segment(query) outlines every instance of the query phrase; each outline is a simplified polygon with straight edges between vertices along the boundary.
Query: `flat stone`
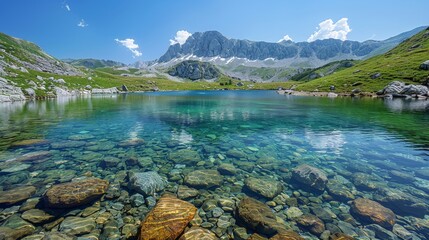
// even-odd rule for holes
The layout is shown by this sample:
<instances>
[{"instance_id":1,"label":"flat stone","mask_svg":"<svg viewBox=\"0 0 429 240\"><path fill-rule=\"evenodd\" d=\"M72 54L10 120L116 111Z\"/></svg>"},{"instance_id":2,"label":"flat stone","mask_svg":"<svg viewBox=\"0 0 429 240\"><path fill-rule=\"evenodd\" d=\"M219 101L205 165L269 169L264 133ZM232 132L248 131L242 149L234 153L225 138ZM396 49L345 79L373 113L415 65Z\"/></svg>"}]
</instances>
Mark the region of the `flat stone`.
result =
<instances>
[{"instance_id":1,"label":"flat stone","mask_svg":"<svg viewBox=\"0 0 429 240\"><path fill-rule=\"evenodd\" d=\"M344 202L355 199L355 197L353 193L351 192L349 187L343 184L342 184L338 181L333 180L333 181L330 180L327 184L327 189L329 194L334 197L334 198Z\"/></svg>"},{"instance_id":2,"label":"flat stone","mask_svg":"<svg viewBox=\"0 0 429 240\"><path fill-rule=\"evenodd\" d=\"M250 177L245 180L245 186L250 190L255 193L267 198L271 199L275 197L280 194L283 189L283 187L281 183L277 181L271 180L260 179L252 177Z\"/></svg>"},{"instance_id":3,"label":"flat stone","mask_svg":"<svg viewBox=\"0 0 429 240\"><path fill-rule=\"evenodd\" d=\"M35 224L38 224L46 222L51 220L55 217L54 216L43 211L39 209L30 209L32 210L25 211L21 216L23 219Z\"/></svg>"},{"instance_id":4,"label":"flat stone","mask_svg":"<svg viewBox=\"0 0 429 240\"><path fill-rule=\"evenodd\" d=\"M28 162L39 162L43 160L45 160L51 156L53 154L49 151L35 151L37 152L32 152L25 154L21 156L16 159L17 161Z\"/></svg>"},{"instance_id":5,"label":"flat stone","mask_svg":"<svg viewBox=\"0 0 429 240\"><path fill-rule=\"evenodd\" d=\"M195 170L187 175L184 180L186 184L192 187L199 188L207 188L218 187L222 184L223 180L223 178L219 173L217 170Z\"/></svg>"},{"instance_id":6,"label":"flat stone","mask_svg":"<svg viewBox=\"0 0 429 240\"><path fill-rule=\"evenodd\" d=\"M317 168L310 166L306 164L302 164L297 167L293 170L292 177L294 180L308 187L312 188L316 190L323 191L325 188L328 181L328 179L326 176L324 172L323 172Z\"/></svg>"},{"instance_id":7,"label":"flat stone","mask_svg":"<svg viewBox=\"0 0 429 240\"><path fill-rule=\"evenodd\" d=\"M139 240L166 239L177 239L185 229L188 224L194 217L198 209L192 205L192 204L179 199L174 196L169 194L165 194L160 199L154 208L149 213L146 217L141 226L140 236Z\"/></svg>"},{"instance_id":8,"label":"flat stone","mask_svg":"<svg viewBox=\"0 0 429 240\"><path fill-rule=\"evenodd\" d=\"M303 240L305 239L298 234L298 233L291 231L285 231L278 234L277 234L269 239L270 240Z\"/></svg>"},{"instance_id":9,"label":"flat stone","mask_svg":"<svg viewBox=\"0 0 429 240\"><path fill-rule=\"evenodd\" d=\"M91 178L78 181L55 185L48 189L44 195L44 199L45 203L48 207L57 208L69 208L78 206L86 204L91 202L101 197L106 191L109 185L107 181L101 179L95 178Z\"/></svg>"},{"instance_id":10,"label":"flat stone","mask_svg":"<svg viewBox=\"0 0 429 240\"><path fill-rule=\"evenodd\" d=\"M276 221L276 217L272 211L268 206L257 200L249 197L244 197L240 202L238 206L238 216L241 221L248 227L261 234L272 236L276 234L285 230L285 226L281 224Z\"/></svg>"},{"instance_id":11,"label":"flat stone","mask_svg":"<svg viewBox=\"0 0 429 240\"><path fill-rule=\"evenodd\" d=\"M23 163L19 164L6 168L0 171L3 173L11 173L23 171L31 167L33 165L29 164L28 164Z\"/></svg>"},{"instance_id":12,"label":"flat stone","mask_svg":"<svg viewBox=\"0 0 429 240\"><path fill-rule=\"evenodd\" d=\"M181 200L191 199L189 198L194 198L199 195L199 191L196 189L188 187L184 185L179 185L177 192L178 198L183 199Z\"/></svg>"},{"instance_id":13,"label":"flat stone","mask_svg":"<svg viewBox=\"0 0 429 240\"><path fill-rule=\"evenodd\" d=\"M388 188L380 189L374 193L374 200L381 203L384 206L389 208L399 215L410 215L418 217L422 217L429 212L429 208L427 204L422 200L416 197L402 191L398 189Z\"/></svg>"},{"instance_id":14,"label":"flat stone","mask_svg":"<svg viewBox=\"0 0 429 240\"><path fill-rule=\"evenodd\" d=\"M11 146L14 147L28 147L37 145L41 145L49 143L47 140L43 139L25 139L27 140L23 140L16 142L12 143Z\"/></svg>"},{"instance_id":15,"label":"flat stone","mask_svg":"<svg viewBox=\"0 0 429 240\"><path fill-rule=\"evenodd\" d=\"M72 235L82 235L88 233L89 233L96 227L95 220L95 219L90 217L86 218L76 217L68 217L64 219L64 221L60 224L59 231L61 232Z\"/></svg>"},{"instance_id":16,"label":"flat stone","mask_svg":"<svg viewBox=\"0 0 429 240\"><path fill-rule=\"evenodd\" d=\"M130 188L146 196L152 196L156 192L163 191L167 183L157 172L153 171L149 171L149 172L138 173L132 172L129 173L129 184Z\"/></svg>"},{"instance_id":17,"label":"flat stone","mask_svg":"<svg viewBox=\"0 0 429 240\"><path fill-rule=\"evenodd\" d=\"M209 230L203 228L197 227L192 227L183 234L179 239L180 240L215 240L219 239L214 233Z\"/></svg>"},{"instance_id":18,"label":"flat stone","mask_svg":"<svg viewBox=\"0 0 429 240\"><path fill-rule=\"evenodd\" d=\"M381 226L386 228L391 229L395 223L395 215L392 210L386 208L377 202L367 199L362 198L358 198L352 202L351 209L352 213L354 213L358 218L363 220L363 221L371 223L375 223Z\"/></svg>"},{"instance_id":19,"label":"flat stone","mask_svg":"<svg viewBox=\"0 0 429 240\"><path fill-rule=\"evenodd\" d=\"M388 240L399 240L399 239L395 234L380 226L376 224L370 224L372 225L367 225L365 228L375 232L375 236L379 239Z\"/></svg>"},{"instance_id":20,"label":"flat stone","mask_svg":"<svg viewBox=\"0 0 429 240\"><path fill-rule=\"evenodd\" d=\"M226 175L235 175L237 172L237 168L232 164L224 163L219 165L218 170L221 174Z\"/></svg>"},{"instance_id":21,"label":"flat stone","mask_svg":"<svg viewBox=\"0 0 429 240\"><path fill-rule=\"evenodd\" d=\"M23 201L29 198L36 192L36 188L33 186L22 186L24 187L19 187L15 188L5 191L1 191L0 194L0 205L3 204L8 205L15 204L15 203Z\"/></svg>"},{"instance_id":22,"label":"flat stone","mask_svg":"<svg viewBox=\"0 0 429 240\"><path fill-rule=\"evenodd\" d=\"M0 239L19 239L25 236L32 234L35 230L36 229L33 225L19 217L19 216L15 214L7 219L2 225L2 227L0 227ZM2 233L6 237L2 238Z\"/></svg>"},{"instance_id":23,"label":"flat stone","mask_svg":"<svg viewBox=\"0 0 429 240\"><path fill-rule=\"evenodd\" d=\"M195 164L202 160L199 154L199 153L193 150L187 149L182 149L175 152L170 153L169 155L169 159L175 163L186 164Z\"/></svg>"}]
</instances>

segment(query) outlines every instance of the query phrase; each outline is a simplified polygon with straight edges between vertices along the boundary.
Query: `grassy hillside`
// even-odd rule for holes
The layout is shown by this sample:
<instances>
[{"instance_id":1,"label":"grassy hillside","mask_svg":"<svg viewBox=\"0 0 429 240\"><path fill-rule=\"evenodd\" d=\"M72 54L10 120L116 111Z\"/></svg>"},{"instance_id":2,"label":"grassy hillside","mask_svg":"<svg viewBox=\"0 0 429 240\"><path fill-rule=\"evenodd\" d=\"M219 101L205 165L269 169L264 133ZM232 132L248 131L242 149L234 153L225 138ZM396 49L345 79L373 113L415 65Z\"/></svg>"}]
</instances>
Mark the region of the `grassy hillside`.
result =
<instances>
[{"instance_id":1,"label":"grassy hillside","mask_svg":"<svg viewBox=\"0 0 429 240\"><path fill-rule=\"evenodd\" d=\"M330 75L338 71L354 66L357 61L355 60L340 60L342 61L337 61L329 63L321 67L313 69L307 69L302 72L292 76L291 80L298 81L309 81L326 76Z\"/></svg>"},{"instance_id":2,"label":"grassy hillside","mask_svg":"<svg viewBox=\"0 0 429 240\"><path fill-rule=\"evenodd\" d=\"M429 59L429 29L426 29L405 41L390 51L382 55L376 56L356 64L355 66L342 70L331 75L301 84L297 88L297 90L312 91L329 91L329 86L334 85L337 92L349 92L353 89L358 88L363 91L370 92L374 92L381 89L390 82L394 80L398 80L410 83L422 83L429 75L429 71L419 69L421 63ZM375 78L370 77L379 72L381 77Z\"/></svg>"},{"instance_id":3,"label":"grassy hillside","mask_svg":"<svg viewBox=\"0 0 429 240\"><path fill-rule=\"evenodd\" d=\"M70 64L74 66L90 68L92 69L110 67L122 67L127 66L123 63L122 63L110 60L89 59L88 59L64 59L63 61Z\"/></svg>"}]
</instances>

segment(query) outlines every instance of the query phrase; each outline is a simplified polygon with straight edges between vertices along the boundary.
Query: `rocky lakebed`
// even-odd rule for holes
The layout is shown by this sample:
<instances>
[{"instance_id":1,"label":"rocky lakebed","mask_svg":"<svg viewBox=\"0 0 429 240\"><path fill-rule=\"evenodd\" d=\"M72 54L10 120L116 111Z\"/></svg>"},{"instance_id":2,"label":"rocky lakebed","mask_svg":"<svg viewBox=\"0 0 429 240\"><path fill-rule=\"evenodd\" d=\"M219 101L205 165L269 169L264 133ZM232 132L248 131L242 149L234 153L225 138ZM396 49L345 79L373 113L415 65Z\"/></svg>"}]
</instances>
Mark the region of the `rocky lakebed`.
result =
<instances>
[{"instance_id":1,"label":"rocky lakebed","mask_svg":"<svg viewBox=\"0 0 429 240\"><path fill-rule=\"evenodd\" d=\"M309 108L297 114L309 98L292 96L285 108L285 96L265 92L257 96L265 104L256 105L248 99L230 100L231 93L214 93L214 99L186 95L186 100L178 93L154 93L150 96L140 95L123 99L119 97L76 101L63 106L39 105L28 112L51 112L44 119L37 114L27 118L11 113L0 129L0 239L142 239L233 239L237 240L258 239L404 239L429 239L429 175L427 147L407 141L395 133L387 133L378 122L375 127L363 126L356 118L346 118L341 110L342 120L328 109L333 100L328 98L316 121L305 117ZM68 115L66 109L75 109L79 114ZM20 121L40 127L25 128ZM272 108L283 112L273 114Z\"/></svg>"}]
</instances>

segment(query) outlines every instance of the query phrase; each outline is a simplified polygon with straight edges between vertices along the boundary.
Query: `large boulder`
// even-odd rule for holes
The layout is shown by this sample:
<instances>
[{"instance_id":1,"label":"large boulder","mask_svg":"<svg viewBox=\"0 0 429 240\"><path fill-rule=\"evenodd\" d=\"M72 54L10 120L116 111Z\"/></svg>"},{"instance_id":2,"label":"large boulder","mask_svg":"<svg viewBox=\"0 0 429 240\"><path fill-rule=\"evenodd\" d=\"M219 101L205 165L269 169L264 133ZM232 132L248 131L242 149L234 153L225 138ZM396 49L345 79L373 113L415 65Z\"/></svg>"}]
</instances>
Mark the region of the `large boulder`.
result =
<instances>
[{"instance_id":1,"label":"large boulder","mask_svg":"<svg viewBox=\"0 0 429 240\"><path fill-rule=\"evenodd\" d=\"M23 92L22 92L21 88L17 87L16 87L10 83L5 79L1 77L0 78L0 103L3 102L23 101L24 100L26 99Z\"/></svg>"},{"instance_id":2,"label":"large boulder","mask_svg":"<svg viewBox=\"0 0 429 240\"><path fill-rule=\"evenodd\" d=\"M409 84L411 85L407 85L402 89L401 94L410 95L415 95L413 94L420 95L427 95L428 91L428 87L421 85L417 85Z\"/></svg>"},{"instance_id":3,"label":"large boulder","mask_svg":"<svg viewBox=\"0 0 429 240\"><path fill-rule=\"evenodd\" d=\"M151 196L156 192L162 191L165 187L167 183L158 173L153 171L149 171L149 172L138 173L132 172L129 173L129 187L134 190L146 196Z\"/></svg>"},{"instance_id":4,"label":"large boulder","mask_svg":"<svg viewBox=\"0 0 429 240\"><path fill-rule=\"evenodd\" d=\"M222 184L223 180L223 176L219 174L220 173L216 170L195 170L187 175L184 180L186 185L197 188L207 188L218 187Z\"/></svg>"},{"instance_id":5,"label":"large boulder","mask_svg":"<svg viewBox=\"0 0 429 240\"><path fill-rule=\"evenodd\" d=\"M317 168L310 166L306 164L302 164L297 167L293 170L292 177L295 181L313 189L317 190L322 191L324 190L328 181L328 179L325 174L324 172Z\"/></svg>"},{"instance_id":6,"label":"large boulder","mask_svg":"<svg viewBox=\"0 0 429 240\"><path fill-rule=\"evenodd\" d=\"M141 226L140 236L139 240L166 239L177 239L185 229L188 224L194 217L198 209L190 203L176 198L175 196L168 194L164 194L160 199L153 209L149 213L146 217Z\"/></svg>"},{"instance_id":7,"label":"large boulder","mask_svg":"<svg viewBox=\"0 0 429 240\"><path fill-rule=\"evenodd\" d=\"M275 197L279 194L280 194L283 189L283 187L281 183L277 181L273 180L264 179L260 179L252 177L250 177L245 180L245 185L248 189L257 194L267 198L271 199Z\"/></svg>"},{"instance_id":8,"label":"large boulder","mask_svg":"<svg viewBox=\"0 0 429 240\"><path fill-rule=\"evenodd\" d=\"M25 200L29 198L36 192L36 188L33 186L22 186L24 187L19 187L6 191L0 191L0 205L11 205Z\"/></svg>"},{"instance_id":9,"label":"large boulder","mask_svg":"<svg viewBox=\"0 0 429 240\"><path fill-rule=\"evenodd\" d=\"M44 199L45 203L48 207L57 208L69 208L78 206L86 204L91 202L97 199L103 195L106 191L109 185L108 181L96 178L90 178L86 179L72 182L54 185L47 190L44 195Z\"/></svg>"},{"instance_id":10,"label":"large boulder","mask_svg":"<svg viewBox=\"0 0 429 240\"><path fill-rule=\"evenodd\" d=\"M429 60L427 60L420 65L420 69L427 70L429 70Z\"/></svg>"},{"instance_id":11,"label":"large boulder","mask_svg":"<svg viewBox=\"0 0 429 240\"><path fill-rule=\"evenodd\" d=\"M392 229L395 222L395 215L392 210L389 209L374 201L367 199L362 198L358 198L352 202L351 208L351 212L357 216L360 219L366 222L375 223L383 227L388 229Z\"/></svg>"},{"instance_id":12,"label":"large boulder","mask_svg":"<svg viewBox=\"0 0 429 240\"><path fill-rule=\"evenodd\" d=\"M238 205L237 213L240 221L248 227L257 232L265 235L272 236L280 232L285 231L285 226L281 224L276 221L276 217L272 211L268 206L261 202L255 199L248 197L246 197L240 201Z\"/></svg>"}]
</instances>

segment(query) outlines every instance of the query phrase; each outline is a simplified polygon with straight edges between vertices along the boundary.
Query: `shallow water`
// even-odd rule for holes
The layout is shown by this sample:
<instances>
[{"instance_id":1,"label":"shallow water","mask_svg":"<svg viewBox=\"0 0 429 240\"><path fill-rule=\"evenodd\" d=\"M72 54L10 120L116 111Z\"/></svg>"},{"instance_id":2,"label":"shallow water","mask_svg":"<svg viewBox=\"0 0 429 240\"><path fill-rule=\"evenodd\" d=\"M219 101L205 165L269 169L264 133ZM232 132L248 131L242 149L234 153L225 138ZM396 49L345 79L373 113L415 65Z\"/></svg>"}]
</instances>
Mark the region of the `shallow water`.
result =
<instances>
[{"instance_id":1,"label":"shallow water","mask_svg":"<svg viewBox=\"0 0 429 240\"><path fill-rule=\"evenodd\" d=\"M247 177L266 178L280 181L283 186L283 194L298 200L298 207L305 213L314 213L313 208L319 206L330 209L336 215L331 220L325 220L325 224L341 225L340 229L350 235L364 239L376 231L370 229L365 232L362 228L368 224L356 219L348 228L344 227L350 202L332 199L327 192L320 193L295 184L291 178L292 169L301 164L305 163L324 171L330 181L337 180L351 191L355 197L377 198L376 193L384 189L394 189L399 190L417 199L426 206L429 202L429 177L416 172L428 167L429 153L429 106L427 101L384 100L340 98L336 99L277 95L274 91L186 91L178 92L139 93L123 95L86 98L71 98L0 105L0 190L12 189L20 185L32 185L37 187L36 197L41 195L50 185L89 175L109 180L112 186L131 195L136 193L127 187L127 172L155 170L169 181L166 191L176 192L177 185L183 185L183 176L196 169L217 169L221 163L231 163L239 170L234 176L224 176L225 180L220 188L200 189L200 196L188 200L198 207L209 198L241 198L244 193L265 202L269 200L242 187ZM392 210L397 214L397 223L405 227L412 236L425 239L428 229L417 228L413 222L423 219L422 215L405 210L405 214L396 204ZM197 163L176 162L170 155L184 149L196 151L202 160ZM293 220L285 216L289 205L285 204L273 211L302 235L315 238L305 227L297 227ZM121 219L128 215L133 216L135 225L147 213L142 209L133 214L122 210L116 211L117 235L123 235ZM51 154L46 158L28 162L16 161L21 155L47 150ZM103 198L100 207L108 211L116 203L127 205L130 201L118 198L108 199ZM217 230L217 226L207 227L223 238L231 236L232 230ZM408 181L395 177L392 171L408 174L413 178ZM47 141L36 144L16 144L29 139L42 139ZM366 173L363 178L369 182L362 184L356 183L357 172ZM110 157L116 162L108 167L102 160ZM99 237L104 239L103 226L97 226ZM147 164L138 164L133 158L145 158ZM234 220L234 214L225 211L225 215ZM0 211L5 211L11 206L0 206ZM207 217L203 217L203 221L215 221ZM36 231L42 231L42 227L36 225ZM387 202L388 207L393 208L391 202Z\"/></svg>"}]
</instances>

